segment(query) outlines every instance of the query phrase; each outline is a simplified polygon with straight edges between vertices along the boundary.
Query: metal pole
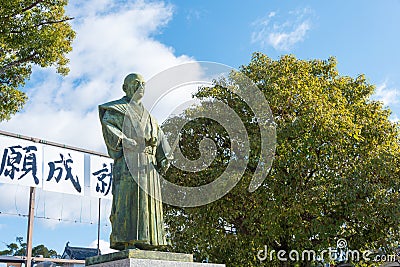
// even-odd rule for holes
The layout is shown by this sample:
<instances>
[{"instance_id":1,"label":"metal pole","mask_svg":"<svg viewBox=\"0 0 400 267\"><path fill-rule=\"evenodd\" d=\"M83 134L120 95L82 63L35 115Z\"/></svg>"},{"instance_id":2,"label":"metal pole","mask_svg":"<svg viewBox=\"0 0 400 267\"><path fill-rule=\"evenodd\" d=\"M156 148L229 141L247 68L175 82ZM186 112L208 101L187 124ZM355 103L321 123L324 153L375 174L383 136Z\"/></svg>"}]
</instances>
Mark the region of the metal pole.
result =
<instances>
[{"instance_id":1,"label":"metal pole","mask_svg":"<svg viewBox=\"0 0 400 267\"><path fill-rule=\"evenodd\" d=\"M99 256L100 254L100 228L101 212L101 198L99 198L98 207L98 226L97 243L97 252Z\"/></svg>"},{"instance_id":2,"label":"metal pole","mask_svg":"<svg viewBox=\"0 0 400 267\"><path fill-rule=\"evenodd\" d=\"M0 135L2 135L21 139L35 142L57 147L64 148L76 151L104 157L108 157L109 159L109 156L103 153L98 152L81 148L67 145L54 142L41 139L22 135L0 130Z\"/></svg>"},{"instance_id":3,"label":"metal pole","mask_svg":"<svg viewBox=\"0 0 400 267\"><path fill-rule=\"evenodd\" d=\"M34 218L35 198L35 192L36 188L34 187L30 187L30 194L29 207L28 222L27 241L26 256L27 254L26 261L26 267L31 267L32 255L32 244L33 228Z\"/></svg>"}]
</instances>

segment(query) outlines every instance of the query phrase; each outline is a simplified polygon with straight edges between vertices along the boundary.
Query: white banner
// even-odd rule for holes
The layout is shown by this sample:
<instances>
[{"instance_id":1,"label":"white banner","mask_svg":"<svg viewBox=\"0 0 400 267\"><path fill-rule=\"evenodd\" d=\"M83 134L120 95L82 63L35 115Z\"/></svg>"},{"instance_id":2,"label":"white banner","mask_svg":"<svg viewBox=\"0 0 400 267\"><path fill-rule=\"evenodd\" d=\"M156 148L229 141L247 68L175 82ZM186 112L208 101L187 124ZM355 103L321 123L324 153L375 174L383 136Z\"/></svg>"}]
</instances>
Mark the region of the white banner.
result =
<instances>
[{"instance_id":1,"label":"white banner","mask_svg":"<svg viewBox=\"0 0 400 267\"><path fill-rule=\"evenodd\" d=\"M79 195L84 195L85 191L85 170L89 177L86 181L90 181L90 192L91 197L112 199L112 175L113 161L111 158L89 154L90 163L85 161L85 153L69 149L57 147L17 138L0 135L0 183L5 183L14 184L31 187L39 187L49 191Z\"/></svg>"},{"instance_id":2,"label":"white banner","mask_svg":"<svg viewBox=\"0 0 400 267\"><path fill-rule=\"evenodd\" d=\"M0 153L1 157L0 170L0 183L11 183L25 186L42 187L42 145L38 143L32 142L10 137L0 136Z\"/></svg>"},{"instance_id":3,"label":"white banner","mask_svg":"<svg viewBox=\"0 0 400 267\"><path fill-rule=\"evenodd\" d=\"M90 193L92 197L112 199L112 174L113 160L109 158L91 155L90 158Z\"/></svg>"},{"instance_id":4,"label":"white banner","mask_svg":"<svg viewBox=\"0 0 400 267\"><path fill-rule=\"evenodd\" d=\"M44 164L43 189L49 191L80 195L84 195L84 154L76 151L56 147L44 146L44 157L43 155Z\"/></svg>"}]
</instances>

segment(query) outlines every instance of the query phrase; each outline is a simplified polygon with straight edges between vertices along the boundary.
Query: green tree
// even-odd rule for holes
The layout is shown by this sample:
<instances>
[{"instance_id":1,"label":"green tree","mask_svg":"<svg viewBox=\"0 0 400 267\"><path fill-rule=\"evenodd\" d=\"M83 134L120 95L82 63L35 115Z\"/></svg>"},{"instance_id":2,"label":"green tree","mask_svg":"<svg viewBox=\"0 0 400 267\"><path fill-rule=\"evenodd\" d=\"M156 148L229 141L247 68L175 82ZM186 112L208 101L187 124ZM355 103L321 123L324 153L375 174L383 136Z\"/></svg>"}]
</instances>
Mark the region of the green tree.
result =
<instances>
[{"instance_id":1,"label":"green tree","mask_svg":"<svg viewBox=\"0 0 400 267\"><path fill-rule=\"evenodd\" d=\"M58 255L56 251L52 249L48 249L46 246L42 245L37 245L39 246L35 246L32 250L32 255L34 256L41 255L46 258L56 257Z\"/></svg>"},{"instance_id":2,"label":"green tree","mask_svg":"<svg viewBox=\"0 0 400 267\"><path fill-rule=\"evenodd\" d=\"M49 1L39 0L2 0L0 6L0 121L10 119L11 114L14 114L22 108L27 99L25 93L20 90L31 74L33 65L37 65L41 67L55 66L59 74L66 75L69 70L67 66L68 60L64 55L72 50L71 44L75 34L68 22L72 19L64 14L68 0L53 0Z\"/></svg>"},{"instance_id":3,"label":"green tree","mask_svg":"<svg viewBox=\"0 0 400 267\"><path fill-rule=\"evenodd\" d=\"M338 239L345 238L351 250L380 249L388 253L396 246L399 239L399 225L400 211L398 207L400 187L399 170L399 126L389 120L390 111L384 108L381 102L370 100L375 88L362 74L355 78L338 75L335 57L324 60L300 60L290 55L273 60L261 53L255 53L250 63L239 70L252 80L264 94L269 103L276 123L277 143L273 165L262 186L252 193L248 192L247 188L258 162L260 135L254 115L247 105L226 88L236 82L232 75L226 86L220 86L218 82L214 87L200 88L195 97L202 98L216 98L231 106L241 118L248 132L250 143L250 159L244 176L235 188L222 198L208 205L194 208L181 208L166 206L165 217L174 251L194 253L196 261L207 260L224 263L228 266L312 266L317 263L310 261L278 261L275 253L271 262L269 255L261 265L256 253L267 246L269 252L283 250L287 251L286 258L291 250L303 251L312 249L319 252L330 247L336 247ZM181 132L182 139L179 145L186 156L193 159L199 156L198 143L205 137L211 138L217 143L219 153L230 149L229 137L219 124L203 118L189 123ZM168 173L168 179L176 184L192 186L208 183L217 177L225 169L230 153L220 153L206 171L195 173L186 173L171 167ZM165 122L166 129L173 126L178 117ZM361 261L356 263L359 267L366 263Z\"/></svg>"},{"instance_id":4,"label":"green tree","mask_svg":"<svg viewBox=\"0 0 400 267\"><path fill-rule=\"evenodd\" d=\"M0 255L21 256L26 256L26 250L27 244L23 242L23 238L21 237L17 237L16 239L16 243L11 243L7 245L7 249L2 251L0 251ZM32 255L34 256L41 255L46 258L49 258L57 256L57 252L53 249L49 249L45 246L43 245L39 245L32 248Z\"/></svg>"},{"instance_id":5,"label":"green tree","mask_svg":"<svg viewBox=\"0 0 400 267\"><path fill-rule=\"evenodd\" d=\"M16 243L11 243L7 245L7 249L2 251L0 251L0 255L22 256L24 256L26 255L26 248L27 244L23 242L23 238L21 237L17 237L16 239Z\"/></svg>"}]
</instances>

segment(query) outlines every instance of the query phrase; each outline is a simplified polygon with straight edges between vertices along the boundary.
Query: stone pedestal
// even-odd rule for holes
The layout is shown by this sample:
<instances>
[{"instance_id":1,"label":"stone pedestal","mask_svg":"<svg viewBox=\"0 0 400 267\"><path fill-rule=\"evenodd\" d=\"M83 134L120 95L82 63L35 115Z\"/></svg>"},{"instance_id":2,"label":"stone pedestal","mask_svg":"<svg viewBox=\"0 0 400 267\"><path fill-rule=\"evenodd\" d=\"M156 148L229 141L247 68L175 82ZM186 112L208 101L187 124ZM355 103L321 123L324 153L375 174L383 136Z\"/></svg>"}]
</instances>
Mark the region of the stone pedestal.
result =
<instances>
[{"instance_id":1,"label":"stone pedestal","mask_svg":"<svg viewBox=\"0 0 400 267\"><path fill-rule=\"evenodd\" d=\"M225 267L225 264L199 263L193 262L193 255L191 254L175 253L154 251L138 250L128 249L123 251L102 255L89 258L86 259L85 266L96 267L145 267L149 266L156 267L200 267Z\"/></svg>"}]
</instances>

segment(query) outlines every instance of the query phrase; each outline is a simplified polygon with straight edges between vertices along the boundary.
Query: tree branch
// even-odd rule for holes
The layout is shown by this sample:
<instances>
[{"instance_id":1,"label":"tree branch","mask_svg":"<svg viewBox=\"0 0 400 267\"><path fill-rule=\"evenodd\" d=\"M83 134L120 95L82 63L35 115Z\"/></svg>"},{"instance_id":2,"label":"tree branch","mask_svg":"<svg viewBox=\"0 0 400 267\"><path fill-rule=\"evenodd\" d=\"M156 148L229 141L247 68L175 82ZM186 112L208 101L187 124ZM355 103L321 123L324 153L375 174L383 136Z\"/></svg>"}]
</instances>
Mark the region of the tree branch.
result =
<instances>
[{"instance_id":1,"label":"tree branch","mask_svg":"<svg viewBox=\"0 0 400 267\"><path fill-rule=\"evenodd\" d=\"M21 10L16 10L18 11L10 15L4 15L3 18L8 19L11 17L13 17L21 13L23 13L33 8L39 4L40 3L44 1L42 0L37 0L37 1L26 7Z\"/></svg>"},{"instance_id":2,"label":"tree branch","mask_svg":"<svg viewBox=\"0 0 400 267\"><path fill-rule=\"evenodd\" d=\"M65 22L74 19L73 17L68 17L66 18L61 20L51 21L47 21L37 24L34 25L29 27L30 28L34 28L42 26L47 25L55 24ZM19 34L24 32L27 28L25 28L25 29L17 31L15 30L10 31L11 34Z\"/></svg>"},{"instance_id":3,"label":"tree branch","mask_svg":"<svg viewBox=\"0 0 400 267\"><path fill-rule=\"evenodd\" d=\"M4 74L6 71L8 69L14 66L25 63L33 59L37 54L38 53L33 53L33 54L25 58L19 59L15 61L11 62L10 63L5 65L4 67L0 68L0 74Z\"/></svg>"},{"instance_id":4,"label":"tree branch","mask_svg":"<svg viewBox=\"0 0 400 267\"><path fill-rule=\"evenodd\" d=\"M40 3L44 1L42 0L37 0L37 1L26 7L21 10L21 13L25 12L33 8L39 4ZM13 16L16 15L15 13Z\"/></svg>"}]
</instances>

